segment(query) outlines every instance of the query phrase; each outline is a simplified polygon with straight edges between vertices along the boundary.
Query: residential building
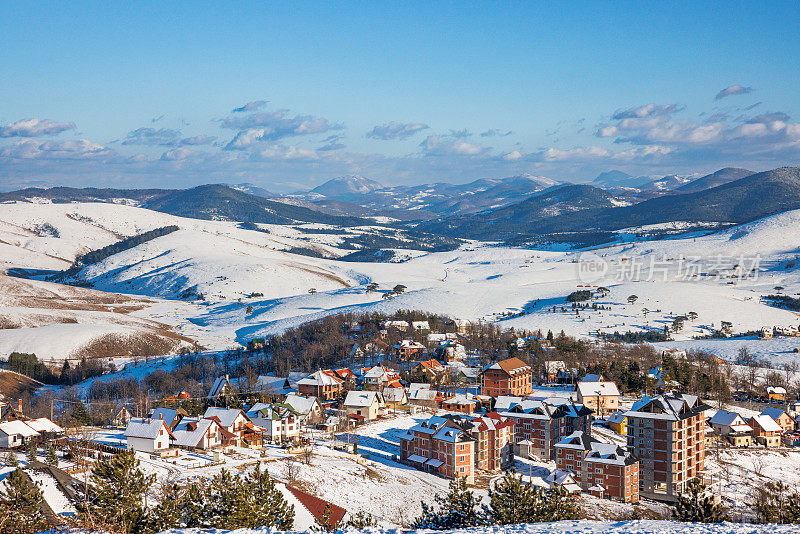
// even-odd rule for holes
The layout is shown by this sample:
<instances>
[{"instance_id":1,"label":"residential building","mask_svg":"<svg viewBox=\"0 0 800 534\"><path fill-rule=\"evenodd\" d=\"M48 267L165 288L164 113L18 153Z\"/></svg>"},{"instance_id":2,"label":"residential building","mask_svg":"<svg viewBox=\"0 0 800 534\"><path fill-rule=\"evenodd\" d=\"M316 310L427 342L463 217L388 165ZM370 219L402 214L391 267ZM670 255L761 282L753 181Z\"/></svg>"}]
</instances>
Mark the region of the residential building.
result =
<instances>
[{"instance_id":1,"label":"residential building","mask_svg":"<svg viewBox=\"0 0 800 534\"><path fill-rule=\"evenodd\" d=\"M544 362L544 378L547 383L554 383L558 382L561 375L567 371L566 363L560 360L549 360Z\"/></svg>"},{"instance_id":2,"label":"residential building","mask_svg":"<svg viewBox=\"0 0 800 534\"><path fill-rule=\"evenodd\" d=\"M127 449L142 452L153 453L168 449L171 441L173 437L165 421L161 419L137 418L132 418L128 424L124 433L127 441Z\"/></svg>"},{"instance_id":3,"label":"residential building","mask_svg":"<svg viewBox=\"0 0 800 534\"><path fill-rule=\"evenodd\" d=\"M406 339L404 339L398 344L393 346L398 357L403 360L409 360L422 355L425 349L424 345L418 342Z\"/></svg>"},{"instance_id":4,"label":"residential building","mask_svg":"<svg viewBox=\"0 0 800 534\"><path fill-rule=\"evenodd\" d=\"M432 359L428 360L422 361L412 369L412 374L415 378L417 377L426 376L429 381L435 381L444 373L445 367L437 360Z\"/></svg>"},{"instance_id":5,"label":"residential building","mask_svg":"<svg viewBox=\"0 0 800 534\"><path fill-rule=\"evenodd\" d=\"M495 412L491 412L486 415L470 420L471 428L469 432L476 442L475 465L477 469L489 471L498 471L514 464L514 423L511 419L502 416Z\"/></svg>"},{"instance_id":6,"label":"residential building","mask_svg":"<svg viewBox=\"0 0 800 534\"><path fill-rule=\"evenodd\" d=\"M110 425L114 427L122 428L126 427L128 423L133 416L132 411L126 406L121 404L115 408L109 420Z\"/></svg>"},{"instance_id":7,"label":"residential building","mask_svg":"<svg viewBox=\"0 0 800 534\"><path fill-rule=\"evenodd\" d=\"M46 438L60 436L64 434L64 429L47 418L43 417L37 419L25 420L24 423Z\"/></svg>"},{"instance_id":8,"label":"residential building","mask_svg":"<svg viewBox=\"0 0 800 534\"><path fill-rule=\"evenodd\" d=\"M719 409L709 421L711 428L722 436L735 447L748 447L752 445L752 429L747 423L742 416L737 413Z\"/></svg>"},{"instance_id":9,"label":"residential building","mask_svg":"<svg viewBox=\"0 0 800 534\"><path fill-rule=\"evenodd\" d=\"M298 382L299 393L308 397L316 397L323 402L338 400L342 393L344 381L337 376L333 371L325 370L319 370Z\"/></svg>"},{"instance_id":10,"label":"residential building","mask_svg":"<svg viewBox=\"0 0 800 534\"><path fill-rule=\"evenodd\" d=\"M701 475L704 469L705 451L705 410L710 409L696 396L673 392L653 397L645 397L633 405L632 409L627 412L627 448L640 462L640 496L658 500L673 502L685 491L690 480Z\"/></svg>"},{"instance_id":11,"label":"residential building","mask_svg":"<svg viewBox=\"0 0 800 534\"><path fill-rule=\"evenodd\" d=\"M607 423L610 429L617 433L621 435L626 435L627 431L627 418L623 412L615 412L610 415L607 420Z\"/></svg>"},{"instance_id":12,"label":"residential building","mask_svg":"<svg viewBox=\"0 0 800 534\"><path fill-rule=\"evenodd\" d=\"M283 377L260 375L257 380L254 388L256 391L270 395L283 395L287 394L291 391L291 387L287 377Z\"/></svg>"},{"instance_id":13,"label":"residential building","mask_svg":"<svg viewBox=\"0 0 800 534\"><path fill-rule=\"evenodd\" d=\"M37 438L40 434L21 420L13 420L0 423L0 447L5 448L14 448L21 447L27 443L32 439Z\"/></svg>"},{"instance_id":14,"label":"residential building","mask_svg":"<svg viewBox=\"0 0 800 534\"><path fill-rule=\"evenodd\" d=\"M765 415L757 415L750 418L749 425L752 429L753 436L756 442L768 448L777 447L781 445L781 437L783 430L772 417Z\"/></svg>"},{"instance_id":15,"label":"residential building","mask_svg":"<svg viewBox=\"0 0 800 534\"><path fill-rule=\"evenodd\" d=\"M767 386L765 389L767 396L769 400L782 401L780 402L786 401L786 389L780 386Z\"/></svg>"},{"instance_id":16,"label":"residential building","mask_svg":"<svg viewBox=\"0 0 800 534\"><path fill-rule=\"evenodd\" d=\"M602 374L586 374L581 379L580 377L579 382L600 382L604 381L604 378Z\"/></svg>"},{"instance_id":17,"label":"residential building","mask_svg":"<svg viewBox=\"0 0 800 534\"><path fill-rule=\"evenodd\" d=\"M795 422L791 416L785 411L779 408L774 408L770 407L765 409L761 412L761 415L767 415L777 422L781 428L783 433L793 432L795 429Z\"/></svg>"},{"instance_id":18,"label":"residential building","mask_svg":"<svg viewBox=\"0 0 800 534\"><path fill-rule=\"evenodd\" d=\"M300 434L300 414L290 406L284 403L276 403L272 404L260 403L255 403L247 412L248 418L256 425L262 429L264 439L274 443L281 443L298 439Z\"/></svg>"},{"instance_id":19,"label":"residential building","mask_svg":"<svg viewBox=\"0 0 800 534\"><path fill-rule=\"evenodd\" d=\"M566 471L558 469L555 469L543 479L547 482L550 487L559 487L563 489L568 493L572 495L581 493L582 489L575 476L571 471Z\"/></svg>"},{"instance_id":20,"label":"residential building","mask_svg":"<svg viewBox=\"0 0 800 534\"><path fill-rule=\"evenodd\" d=\"M284 399L283 403L289 406L300 415L300 423L307 425L320 421L322 418L323 412L322 405L316 397L306 397L294 393L289 395Z\"/></svg>"},{"instance_id":21,"label":"residential building","mask_svg":"<svg viewBox=\"0 0 800 534\"><path fill-rule=\"evenodd\" d=\"M386 320L381 325L383 329L394 328L403 331L408 330L410 326L407 321L397 320Z\"/></svg>"},{"instance_id":22,"label":"residential building","mask_svg":"<svg viewBox=\"0 0 800 534\"><path fill-rule=\"evenodd\" d=\"M468 414L473 414L479 406L479 402L474 395L460 393L445 399L441 402L441 408L446 411L457 412Z\"/></svg>"},{"instance_id":23,"label":"residential building","mask_svg":"<svg viewBox=\"0 0 800 534\"><path fill-rule=\"evenodd\" d=\"M149 416L150 419L163 419L170 430L173 430L183 418L188 416L188 413L182 409L175 409L159 407L160 408L153 409Z\"/></svg>"},{"instance_id":24,"label":"residential building","mask_svg":"<svg viewBox=\"0 0 800 534\"><path fill-rule=\"evenodd\" d=\"M250 422L245 413L240 409L233 409L208 407L202 418L216 419L219 425L228 432L234 436L233 441L235 444L240 445L247 430L247 423Z\"/></svg>"},{"instance_id":25,"label":"residential building","mask_svg":"<svg viewBox=\"0 0 800 534\"><path fill-rule=\"evenodd\" d=\"M465 346L451 339L446 339L436 347L435 352L436 356L447 362L460 362L467 357Z\"/></svg>"},{"instance_id":26,"label":"residential building","mask_svg":"<svg viewBox=\"0 0 800 534\"><path fill-rule=\"evenodd\" d=\"M515 431L514 442L516 454L526 458L534 458L545 461L555 459L554 445L564 437L576 431L582 431L590 435L591 429L590 417L593 412L581 404L576 404L566 398L550 398L542 400L528 400L517 397L506 396L497 398L494 411L515 422Z\"/></svg>"},{"instance_id":27,"label":"residential building","mask_svg":"<svg viewBox=\"0 0 800 534\"><path fill-rule=\"evenodd\" d=\"M365 391L349 391L345 399L342 404L342 408L345 412L348 418L360 423L371 421L378 417L380 409L386 407L381 392L370 390Z\"/></svg>"},{"instance_id":28,"label":"residential building","mask_svg":"<svg viewBox=\"0 0 800 534\"><path fill-rule=\"evenodd\" d=\"M216 378L208 394L207 399L210 403L217 403L234 392L230 381L229 374L221 377Z\"/></svg>"},{"instance_id":29,"label":"residential building","mask_svg":"<svg viewBox=\"0 0 800 534\"><path fill-rule=\"evenodd\" d=\"M476 447L476 440L467 431L462 420L456 416L435 417L416 425L400 436L400 460L424 471L435 473L448 478L460 477L466 479L468 483L474 483L474 470Z\"/></svg>"},{"instance_id":30,"label":"residential building","mask_svg":"<svg viewBox=\"0 0 800 534\"><path fill-rule=\"evenodd\" d=\"M384 400L388 409L395 410L403 406L406 406L409 402L408 396L405 388L401 387L386 387L383 391Z\"/></svg>"},{"instance_id":31,"label":"residential building","mask_svg":"<svg viewBox=\"0 0 800 534\"><path fill-rule=\"evenodd\" d=\"M381 391L386 387L402 387L399 375L394 371L379 365L366 370L362 377L363 389Z\"/></svg>"},{"instance_id":32,"label":"residential building","mask_svg":"<svg viewBox=\"0 0 800 534\"><path fill-rule=\"evenodd\" d=\"M588 491L600 497L628 503L636 503L639 499L639 462L634 455L615 444L603 443L579 430L565 437L556 444L556 463L559 470L572 472L575 476L575 480L584 491Z\"/></svg>"},{"instance_id":33,"label":"residential building","mask_svg":"<svg viewBox=\"0 0 800 534\"><path fill-rule=\"evenodd\" d=\"M300 532L312 532L320 528L324 530L328 528L332 531L342 530L348 517L347 512L344 508L292 486L277 482L276 487L283 495L286 504L294 508L294 518L293 531ZM320 525L327 525L325 528Z\"/></svg>"},{"instance_id":34,"label":"residential building","mask_svg":"<svg viewBox=\"0 0 800 534\"><path fill-rule=\"evenodd\" d=\"M429 384L411 383L408 392L409 404L422 407L424 408L435 409L439 407L443 400L442 394L437 390L431 388Z\"/></svg>"},{"instance_id":35,"label":"residential building","mask_svg":"<svg viewBox=\"0 0 800 534\"><path fill-rule=\"evenodd\" d=\"M482 372L483 379L482 388L482 394L493 397L506 396L522 396L530 394L532 390L532 368L517 357L513 357L508 359L499 361L485 367Z\"/></svg>"},{"instance_id":36,"label":"residential building","mask_svg":"<svg viewBox=\"0 0 800 534\"><path fill-rule=\"evenodd\" d=\"M418 331L425 332L429 332L430 330L430 326L428 321L412 321L411 325L413 330Z\"/></svg>"},{"instance_id":37,"label":"residential building","mask_svg":"<svg viewBox=\"0 0 800 534\"><path fill-rule=\"evenodd\" d=\"M227 440L234 439L234 435L228 432L220 426L216 419L203 418L199 419L186 417L181 420L172 432L174 445L181 448L206 450L220 446Z\"/></svg>"},{"instance_id":38,"label":"residential building","mask_svg":"<svg viewBox=\"0 0 800 534\"><path fill-rule=\"evenodd\" d=\"M598 381L594 382L582 381L577 384L578 401L602 417L619 409L619 403L620 393L615 383L610 381Z\"/></svg>"}]
</instances>

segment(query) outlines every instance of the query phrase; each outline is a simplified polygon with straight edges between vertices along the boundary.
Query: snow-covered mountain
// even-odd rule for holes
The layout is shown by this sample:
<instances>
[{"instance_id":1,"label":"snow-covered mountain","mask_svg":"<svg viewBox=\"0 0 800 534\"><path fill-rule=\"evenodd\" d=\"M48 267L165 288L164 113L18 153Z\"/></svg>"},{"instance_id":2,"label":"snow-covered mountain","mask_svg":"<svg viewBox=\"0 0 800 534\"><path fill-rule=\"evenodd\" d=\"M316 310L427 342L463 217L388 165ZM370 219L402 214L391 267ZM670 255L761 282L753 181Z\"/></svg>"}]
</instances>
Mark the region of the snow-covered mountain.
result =
<instances>
[{"instance_id":1,"label":"snow-covered mountain","mask_svg":"<svg viewBox=\"0 0 800 534\"><path fill-rule=\"evenodd\" d=\"M360 196L368 195L373 192L385 188L383 185L373 180L357 175L352 175L334 178L311 190L310 194L314 196L319 196L337 200L349 201Z\"/></svg>"}]
</instances>

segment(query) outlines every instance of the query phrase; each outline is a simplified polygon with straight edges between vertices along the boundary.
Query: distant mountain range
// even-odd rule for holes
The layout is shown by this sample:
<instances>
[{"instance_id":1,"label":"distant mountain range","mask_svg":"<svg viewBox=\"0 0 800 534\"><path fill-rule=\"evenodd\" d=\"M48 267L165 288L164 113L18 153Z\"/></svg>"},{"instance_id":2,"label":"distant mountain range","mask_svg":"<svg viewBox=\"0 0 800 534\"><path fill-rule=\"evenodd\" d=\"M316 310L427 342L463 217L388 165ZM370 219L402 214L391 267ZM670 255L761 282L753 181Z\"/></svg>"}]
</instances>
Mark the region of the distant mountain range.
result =
<instances>
[{"instance_id":1,"label":"distant mountain range","mask_svg":"<svg viewBox=\"0 0 800 534\"><path fill-rule=\"evenodd\" d=\"M348 176L331 180L306 193L280 196L252 184L210 184L183 190L74 188L28 189L0 194L0 201L101 202L131 204L174 215L199 219L278 224L318 223L347 227L380 224L449 237L525 243L564 242L584 244L605 242L614 239L617 231L680 222L680 228L718 228L749 221L782 211L800 208L800 168L785 167L760 173L738 168L726 168L693 180L685 176L671 175L656 179L634 178L620 171L602 173L590 184L569 184L531 175L522 175L500 179L484 179L461 185L444 183L388 187L367 178Z\"/></svg>"},{"instance_id":2,"label":"distant mountain range","mask_svg":"<svg viewBox=\"0 0 800 534\"><path fill-rule=\"evenodd\" d=\"M779 212L800 208L800 167L787 167L750 175L715 187L694 192L669 194L628 206L615 207L608 205L616 200L607 192L590 185L564 187L559 198L543 195L535 196L519 204L479 215L444 218L419 225L419 230L456 237L497 241L541 240L544 236L559 241L559 234L567 234L571 240L587 242L580 237L592 234L600 240L611 238L610 234L619 230L663 223L678 222L713 224L719 227L747 222ZM547 207L551 204L558 207L558 213L548 216ZM737 173L725 173L729 176Z\"/></svg>"}]
</instances>

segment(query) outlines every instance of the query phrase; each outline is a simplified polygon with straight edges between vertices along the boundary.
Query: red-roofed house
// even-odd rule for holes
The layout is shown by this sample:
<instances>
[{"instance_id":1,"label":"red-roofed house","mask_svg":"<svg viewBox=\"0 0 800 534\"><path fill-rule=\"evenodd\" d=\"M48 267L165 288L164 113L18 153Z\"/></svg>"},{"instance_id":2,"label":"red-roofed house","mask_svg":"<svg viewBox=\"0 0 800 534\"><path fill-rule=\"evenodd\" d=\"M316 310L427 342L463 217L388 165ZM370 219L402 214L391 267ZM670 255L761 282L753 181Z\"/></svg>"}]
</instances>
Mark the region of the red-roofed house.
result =
<instances>
[{"instance_id":1,"label":"red-roofed house","mask_svg":"<svg viewBox=\"0 0 800 534\"><path fill-rule=\"evenodd\" d=\"M482 394L493 397L506 396L525 396L532 392L532 368L517 357L513 357L508 359L496 362L487 366L483 370L483 379Z\"/></svg>"}]
</instances>

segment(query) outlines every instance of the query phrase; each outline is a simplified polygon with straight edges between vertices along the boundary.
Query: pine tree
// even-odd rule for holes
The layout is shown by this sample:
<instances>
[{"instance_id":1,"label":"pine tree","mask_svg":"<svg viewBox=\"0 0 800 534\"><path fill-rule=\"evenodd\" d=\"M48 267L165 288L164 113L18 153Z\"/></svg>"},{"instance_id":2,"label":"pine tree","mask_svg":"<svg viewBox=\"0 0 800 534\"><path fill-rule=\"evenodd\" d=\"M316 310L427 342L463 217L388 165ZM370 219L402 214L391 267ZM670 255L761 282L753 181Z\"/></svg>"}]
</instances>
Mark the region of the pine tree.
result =
<instances>
[{"instance_id":1,"label":"pine tree","mask_svg":"<svg viewBox=\"0 0 800 534\"><path fill-rule=\"evenodd\" d=\"M673 514L675 519L686 522L715 523L726 521L726 515L723 509L720 505L715 503L711 495L704 494L705 486L698 477L689 481L686 493L680 495Z\"/></svg>"},{"instance_id":2,"label":"pine tree","mask_svg":"<svg viewBox=\"0 0 800 534\"><path fill-rule=\"evenodd\" d=\"M19 467L19 463L15 453L11 451L9 451L6 455L5 460L5 464L11 467L15 468Z\"/></svg>"},{"instance_id":3,"label":"pine tree","mask_svg":"<svg viewBox=\"0 0 800 534\"><path fill-rule=\"evenodd\" d=\"M781 481L773 482L771 481L756 489L756 500L754 504L756 515L759 521L766 523L774 523L785 524L800 523L800 495L795 491L790 494L788 492L788 485Z\"/></svg>"},{"instance_id":4,"label":"pine tree","mask_svg":"<svg viewBox=\"0 0 800 534\"><path fill-rule=\"evenodd\" d=\"M46 460L46 464L52 467L58 467L59 461L55 448L51 444L47 450Z\"/></svg>"},{"instance_id":5,"label":"pine tree","mask_svg":"<svg viewBox=\"0 0 800 534\"><path fill-rule=\"evenodd\" d=\"M456 478L450 482L448 494L444 497L438 494L434 497L439 509L435 510L426 503L422 502L422 515L414 521L412 527L420 529L446 530L484 525L484 519L478 510L479 500L467 486L465 478Z\"/></svg>"},{"instance_id":6,"label":"pine tree","mask_svg":"<svg viewBox=\"0 0 800 534\"><path fill-rule=\"evenodd\" d=\"M542 489L522 480L522 476L512 471L505 474L502 480L489 490L490 505L484 509L489 523L495 525L499 525L575 519L579 518L579 512L576 502L561 488Z\"/></svg>"},{"instance_id":7,"label":"pine tree","mask_svg":"<svg viewBox=\"0 0 800 534\"><path fill-rule=\"evenodd\" d=\"M345 525L345 529L355 529L362 530L370 527L377 526L377 522L373 516L362 511L359 511L348 519Z\"/></svg>"},{"instance_id":8,"label":"pine tree","mask_svg":"<svg viewBox=\"0 0 800 534\"><path fill-rule=\"evenodd\" d=\"M245 482L254 504L252 519L249 524L240 526L257 527L271 527L277 530L286 531L293 529L295 514L293 505L289 505L280 490L276 487L275 482L266 471L262 472L260 467L257 463L254 473L246 478Z\"/></svg>"},{"instance_id":9,"label":"pine tree","mask_svg":"<svg viewBox=\"0 0 800 534\"><path fill-rule=\"evenodd\" d=\"M49 525L40 508L43 502L41 491L35 485L31 484L20 469L16 469L6 478L5 489L0 495L0 534L32 534L47 529Z\"/></svg>"},{"instance_id":10,"label":"pine tree","mask_svg":"<svg viewBox=\"0 0 800 534\"><path fill-rule=\"evenodd\" d=\"M96 462L93 468L91 477L92 487L89 508L84 513L103 522L107 526L119 531L129 533L139 530L145 520L144 495L155 480L155 475L146 476L139 468L139 463L132 450L115 455L109 459Z\"/></svg>"},{"instance_id":11,"label":"pine tree","mask_svg":"<svg viewBox=\"0 0 800 534\"><path fill-rule=\"evenodd\" d=\"M29 441L26 451L26 457L28 464L37 460L37 449L35 441Z\"/></svg>"}]
</instances>

